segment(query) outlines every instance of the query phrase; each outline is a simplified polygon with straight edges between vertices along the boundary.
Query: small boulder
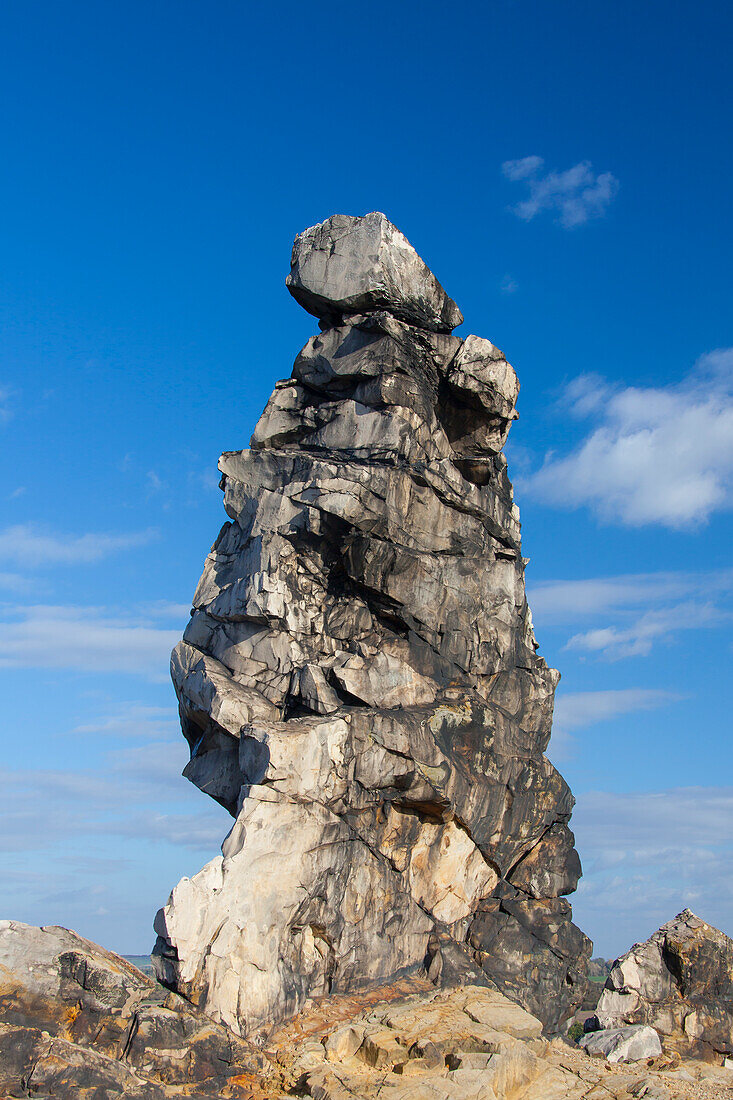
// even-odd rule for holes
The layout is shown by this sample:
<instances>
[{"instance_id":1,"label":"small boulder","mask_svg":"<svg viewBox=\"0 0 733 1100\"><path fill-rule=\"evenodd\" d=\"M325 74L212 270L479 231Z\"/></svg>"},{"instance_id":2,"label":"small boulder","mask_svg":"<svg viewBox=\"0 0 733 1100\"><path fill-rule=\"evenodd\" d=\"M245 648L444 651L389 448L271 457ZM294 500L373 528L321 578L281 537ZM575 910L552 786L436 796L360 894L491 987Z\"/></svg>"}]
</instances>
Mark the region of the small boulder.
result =
<instances>
[{"instance_id":1,"label":"small boulder","mask_svg":"<svg viewBox=\"0 0 733 1100\"><path fill-rule=\"evenodd\" d=\"M579 1044L589 1055L604 1056L609 1063L630 1062L661 1056L662 1050L658 1034L650 1027L642 1025L621 1028L611 1028L589 1033L581 1037Z\"/></svg>"},{"instance_id":2,"label":"small boulder","mask_svg":"<svg viewBox=\"0 0 733 1100\"><path fill-rule=\"evenodd\" d=\"M346 1025L338 1029L327 1037L324 1041L324 1045L329 1061L340 1062L355 1055L363 1043L365 1031L363 1026Z\"/></svg>"},{"instance_id":3,"label":"small boulder","mask_svg":"<svg viewBox=\"0 0 733 1100\"><path fill-rule=\"evenodd\" d=\"M671 1094L667 1088L651 1077L648 1077L633 1083L628 1090L629 1095L640 1100L671 1100Z\"/></svg>"}]
</instances>

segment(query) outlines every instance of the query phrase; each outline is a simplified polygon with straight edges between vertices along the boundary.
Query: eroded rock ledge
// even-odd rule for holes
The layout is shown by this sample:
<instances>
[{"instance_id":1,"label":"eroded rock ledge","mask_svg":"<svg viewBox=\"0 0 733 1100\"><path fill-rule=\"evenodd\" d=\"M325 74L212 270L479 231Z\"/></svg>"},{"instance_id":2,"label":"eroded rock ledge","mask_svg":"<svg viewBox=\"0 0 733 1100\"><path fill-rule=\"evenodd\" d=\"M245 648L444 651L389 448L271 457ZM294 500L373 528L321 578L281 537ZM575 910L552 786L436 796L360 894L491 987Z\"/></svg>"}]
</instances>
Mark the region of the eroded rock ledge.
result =
<instances>
[{"instance_id":1,"label":"eroded rock ledge","mask_svg":"<svg viewBox=\"0 0 733 1100\"><path fill-rule=\"evenodd\" d=\"M159 978L242 1035L256 1035L297 1013L309 997L353 990L427 968L432 979L448 983L458 972L484 974L554 1028L582 998L590 942L572 923L566 895L575 889L581 869L568 823L574 801L565 782L545 756L558 674L539 657L525 594L519 520L502 452L520 389L513 368L489 340L450 334L462 315L408 242L380 213L360 218L336 216L296 238L288 288L322 325L298 356L290 379L278 383L254 431L250 449L221 456L226 522L207 559L185 637L173 653L172 672L191 758L184 775L228 809L235 820L219 857L177 886L156 920Z\"/></svg>"}]
</instances>

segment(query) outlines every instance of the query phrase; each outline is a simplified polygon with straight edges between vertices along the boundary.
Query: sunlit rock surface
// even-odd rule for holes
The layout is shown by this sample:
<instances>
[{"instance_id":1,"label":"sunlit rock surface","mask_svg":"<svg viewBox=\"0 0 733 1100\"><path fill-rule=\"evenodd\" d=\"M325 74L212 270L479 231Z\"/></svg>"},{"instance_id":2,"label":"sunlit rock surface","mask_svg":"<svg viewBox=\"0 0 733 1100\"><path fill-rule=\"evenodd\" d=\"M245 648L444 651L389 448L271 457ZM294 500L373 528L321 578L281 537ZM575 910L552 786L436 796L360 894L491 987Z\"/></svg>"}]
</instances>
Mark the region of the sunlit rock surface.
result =
<instances>
[{"instance_id":1,"label":"sunlit rock surface","mask_svg":"<svg viewBox=\"0 0 733 1100\"><path fill-rule=\"evenodd\" d=\"M568 823L574 802L568 787L546 757L557 676L538 654L525 592L518 516L502 450L515 413L518 379L501 352L486 339L450 335L462 316L404 237L380 214L334 217L296 238L289 288L324 328L298 354L290 379L277 384L246 450L224 454L219 462L228 517L214 545L194 597L192 618L171 662L184 734L192 750L186 777L227 808L235 820L219 857L177 886L156 919L158 976L243 1036L267 1029L299 1011L309 996L350 991L420 970L444 983L482 972L550 1026L555 1026L582 998L590 943L573 924L566 899L581 871Z\"/></svg>"}]
</instances>

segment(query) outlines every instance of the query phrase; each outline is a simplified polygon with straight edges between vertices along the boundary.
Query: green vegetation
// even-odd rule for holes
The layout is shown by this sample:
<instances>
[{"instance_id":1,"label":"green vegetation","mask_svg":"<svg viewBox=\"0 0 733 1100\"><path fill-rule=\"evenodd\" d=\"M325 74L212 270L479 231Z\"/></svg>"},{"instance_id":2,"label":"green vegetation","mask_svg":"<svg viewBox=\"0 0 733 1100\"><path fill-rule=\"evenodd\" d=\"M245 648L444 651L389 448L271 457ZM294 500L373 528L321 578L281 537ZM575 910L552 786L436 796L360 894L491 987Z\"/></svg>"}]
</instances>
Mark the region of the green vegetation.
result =
<instances>
[{"instance_id":1,"label":"green vegetation","mask_svg":"<svg viewBox=\"0 0 733 1100\"><path fill-rule=\"evenodd\" d=\"M577 1044L584 1033L583 1025L577 1022L572 1024L567 1033L568 1039Z\"/></svg>"}]
</instances>

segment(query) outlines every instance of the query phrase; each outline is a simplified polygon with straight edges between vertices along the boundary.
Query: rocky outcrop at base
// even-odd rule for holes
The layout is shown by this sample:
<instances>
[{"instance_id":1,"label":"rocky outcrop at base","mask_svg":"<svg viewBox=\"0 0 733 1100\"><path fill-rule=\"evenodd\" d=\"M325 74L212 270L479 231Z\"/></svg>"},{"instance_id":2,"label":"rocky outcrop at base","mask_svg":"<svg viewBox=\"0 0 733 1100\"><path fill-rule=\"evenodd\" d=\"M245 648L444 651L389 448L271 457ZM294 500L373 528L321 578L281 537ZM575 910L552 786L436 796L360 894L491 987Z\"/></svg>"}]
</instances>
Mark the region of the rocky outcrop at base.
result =
<instances>
[{"instance_id":1,"label":"rocky outcrop at base","mask_svg":"<svg viewBox=\"0 0 733 1100\"><path fill-rule=\"evenodd\" d=\"M686 909L642 943L635 945L614 964L596 1009L597 1020L602 1028L620 1027L630 1024L648 1024L680 1051L733 1055L733 940Z\"/></svg>"},{"instance_id":2,"label":"rocky outcrop at base","mask_svg":"<svg viewBox=\"0 0 733 1100\"><path fill-rule=\"evenodd\" d=\"M412 976L362 993L314 998L258 1051L143 975L121 958L62 928L35 928L9 921L0 922L0 1091L3 1100L185 1100L219 1097L223 1100L283 1100L287 1097L311 1097L315 1100L610 1100L719 1100L733 1088L733 1069L678 1059L643 1043L605 1043L594 1058L562 1039L544 1040L542 1022L485 982L438 991L427 978ZM629 1027L632 1038L650 1028ZM636 1061L610 1061L618 1056Z\"/></svg>"},{"instance_id":3,"label":"rocky outcrop at base","mask_svg":"<svg viewBox=\"0 0 733 1100\"><path fill-rule=\"evenodd\" d=\"M188 1002L146 977L126 960L61 927L35 927L5 919L0 922L0 1094L4 1097L51 1097L67 1100L89 1098L153 1100L183 1096L247 1098L263 1064L261 1055L249 1045L194 1009Z\"/></svg>"},{"instance_id":4,"label":"rocky outcrop at base","mask_svg":"<svg viewBox=\"0 0 733 1100\"><path fill-rule=\"evenodd\" d=\"M155 959L160 979L242 1035L262 1035L318 994L345 993L421 971L444 983L477 969L554 1028L582 1000L590 942L572 923L568 900L581 874L569 821L573 795L546 755L557 675L538 654L525 592L518 516L502 450L515 413L519 382L502 352L486 339L450 335L462 315L409 243L380 213L360 218L338 216L303 232L294 244L289 289L323 327L298 354L290 379L278 383L253 433L250 449L224 454L219 462L228 521L209 554L183 640L173 653L172 672L191 758L184 775L228 809L235 821L218 858L177 886L156 921Z\"/></svg>"}]
</instances>

